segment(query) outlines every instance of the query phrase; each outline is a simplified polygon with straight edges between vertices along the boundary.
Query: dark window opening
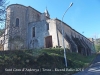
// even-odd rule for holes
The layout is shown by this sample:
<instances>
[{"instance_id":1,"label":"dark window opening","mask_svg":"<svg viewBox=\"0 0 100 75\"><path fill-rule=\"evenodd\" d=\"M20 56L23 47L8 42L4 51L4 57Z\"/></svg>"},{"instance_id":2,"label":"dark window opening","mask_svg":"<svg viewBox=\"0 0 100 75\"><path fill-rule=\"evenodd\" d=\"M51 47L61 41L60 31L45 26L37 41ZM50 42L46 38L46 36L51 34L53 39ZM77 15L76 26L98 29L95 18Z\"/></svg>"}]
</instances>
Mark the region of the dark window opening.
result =
<instances>
[{"instance_id":1,"label":"dark window opening","mask_svg":"<svg viewBox=\"0 0 100 75\"><path fill-rule=\"evenodd\" d=\"M37 21L41 20L40 19L40 17L38 13L37 15Z\"/></svg>"},{"instance_id":2,"label":"dark window opening","mask_svg":"<svg viewBox=\"0 0 100 75\"><path fill-rule=\"evenodd\" d=\"M47 25L47 30L49 30L49 24L45 24Z\"/></svg>"},{"instance_id":3,"label":"dark window opening","mask_svg":"<svg viewBox=\"0 0 100 75\"><path fill-rule=\"evenodd\" d=\"M19 27L19 18L16 18L16 27Z\"/></svg>"},{"instance_id":4,"label":"dark window opening","mask_svg":"<svg viewBox=\"0 0 100 75\"><path fill-rule=\"evenodd\" d=\"M33 27L32 32L32 36L35 37L35 27Z\"/></svg>"}]
</instances>

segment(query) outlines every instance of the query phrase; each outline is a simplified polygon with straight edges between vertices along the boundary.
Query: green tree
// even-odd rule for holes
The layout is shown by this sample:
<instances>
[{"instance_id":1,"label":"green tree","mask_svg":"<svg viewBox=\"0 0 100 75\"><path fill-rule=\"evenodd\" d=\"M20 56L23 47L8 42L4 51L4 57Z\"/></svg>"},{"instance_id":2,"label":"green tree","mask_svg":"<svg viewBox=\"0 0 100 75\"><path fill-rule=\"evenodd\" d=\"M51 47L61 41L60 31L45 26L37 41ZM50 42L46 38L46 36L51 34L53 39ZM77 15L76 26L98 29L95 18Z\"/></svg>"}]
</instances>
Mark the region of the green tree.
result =
<instances>
[{"instance_id":1,"label":"green tree","mask_svg":"<svg viewBox=\"0 0 100 75\"><path fill-rule=\"evenodd\" d=\"M96 44L95 47L97 52L99 52L100 50L100 44Z\"/></svg>"}]
</instances>

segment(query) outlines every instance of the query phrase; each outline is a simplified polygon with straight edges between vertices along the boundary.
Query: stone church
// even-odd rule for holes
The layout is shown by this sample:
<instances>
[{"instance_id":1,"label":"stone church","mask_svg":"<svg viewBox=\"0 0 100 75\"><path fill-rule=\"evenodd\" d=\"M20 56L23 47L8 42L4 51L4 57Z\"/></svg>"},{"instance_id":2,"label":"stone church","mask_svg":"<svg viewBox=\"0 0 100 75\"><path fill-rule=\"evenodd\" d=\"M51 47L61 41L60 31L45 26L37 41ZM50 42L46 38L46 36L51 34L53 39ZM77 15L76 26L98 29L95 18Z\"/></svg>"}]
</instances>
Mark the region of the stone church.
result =
<instances>
[{"instance_id":1,"label":"stone church","mask_svg":"<svg viewBox=\"0 0 100 75\"><path fill-rule=\"evenodd\" d=\"M61 20L57 19L58 18L52 19L51 20L50 15L47 9L42 13L33 8L29 6L28 7L18 4L11 4L13 5L9 5L6 10L7 14L6 15L6 28L5 32L0 39L2 41L1 44L3 43L3 50L10 50L23 49L27 49L44 48L59 47L63 47L62 42L62 35ZM90 40L72 28L68 25L66 23L62 22L62 23L64 30L64 38L65 48L68 48L71 52L75 52L80 53L84 55L88 55L94 52L95 52L94 43L93 45L93 40Z\"/></svg>"}]
</instances>

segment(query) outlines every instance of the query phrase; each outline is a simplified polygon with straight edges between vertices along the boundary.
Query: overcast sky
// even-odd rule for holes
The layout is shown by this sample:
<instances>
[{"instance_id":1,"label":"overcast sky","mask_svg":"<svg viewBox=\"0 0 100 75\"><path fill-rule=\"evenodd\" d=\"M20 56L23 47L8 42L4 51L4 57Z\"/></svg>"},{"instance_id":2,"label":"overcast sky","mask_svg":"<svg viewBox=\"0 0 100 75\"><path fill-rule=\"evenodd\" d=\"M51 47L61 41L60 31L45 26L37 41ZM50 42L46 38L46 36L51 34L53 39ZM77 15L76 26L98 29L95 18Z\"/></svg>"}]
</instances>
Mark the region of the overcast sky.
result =
<instances>
[{"instance_id":1,"label":"overcast sky","mask_svg":"<svg viewBox=\"0 0 100 75\"><path fill-rule=\"evenodd\" d=\"M44 12L45 8L47 7L48 10L51 18L56 18L56 17L61 20L63 14L66 10L70 4L72 2L73 2L73 6L69 9L65 16L63 21L73 28L74 29L85 36L91 38L95 36L96 35L98 37L100 37L100 0L9 0L10 2L10 4L21 4L26 6L30 6L41 12Z\"/></svg>"}]
</instances>

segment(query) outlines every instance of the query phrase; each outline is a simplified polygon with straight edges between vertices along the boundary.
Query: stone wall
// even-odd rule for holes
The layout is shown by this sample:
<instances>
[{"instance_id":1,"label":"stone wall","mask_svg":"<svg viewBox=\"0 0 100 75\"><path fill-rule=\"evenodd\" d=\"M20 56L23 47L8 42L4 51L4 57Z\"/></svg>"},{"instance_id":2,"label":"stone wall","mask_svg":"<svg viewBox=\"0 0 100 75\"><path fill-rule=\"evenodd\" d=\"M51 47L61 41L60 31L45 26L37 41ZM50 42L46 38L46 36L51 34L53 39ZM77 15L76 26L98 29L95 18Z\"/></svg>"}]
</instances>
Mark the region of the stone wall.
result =
<instances>
[{"instance_id":1,"label":"stone wall","mask_svg":"<svg viewBox=\"0 0 100 75\"><path fill-rule=\"evenodd\" d=\"M53 36L52 37L52 41L53 47L54 47L58 46L57 35L56 22L54 19L51 19L47 20L47 21L49 25L49 31L48 29L49 35Z\"/></svg>"},{"instance_id":2,"label":"stone wall","mask_svg":"<svg viewBox=\"0 0 100 75\"><path fill-rule=\"evenodd\" d=\"M58 32L60 32L61 34L59 35L62 35L62 27L63 26L64 31L64 35L65 47L66 48L70 49L71 52L77 52L77 46L72 39L71 34L72 36L72 31L71 27L66 24L63 22L62 21L62 25L61 27L61 21L57 19L56 22L57 20ZM60 44L63 48L62 41L62 36L59 36L60 40Z\"/></svg>"},{"instance_id":3,"label":"stone wall","mask_svg":"<svg viewBox=\"0 0 100 75\"><path fill-rule=\"evenodd\" d=\"M38 22L34 22L29 24L28 29L28 47L29 49L38 48L44 48L45 46L45 37L49 35L49 33L46 28L48 28L46 26L47 22L45 21L40 21ZM32 28L35 27L35 37L32 36Z\"/></svg>"},{"instance_id":4,"label":"stone wall","mask_svg":"<svg viewBox=\"0 0 100 75\"><path fill-rule=\"evenodd\" d=\"M62 21L62 25L61 27L61 21L58 19L56 19L56 24L58 32L59 41L59 45L63 47L62 42L62 28L63 25L64 32L64 36L65 48L67 48L71 50L73 52L79 52L85 55L87 55L91 53L91 51L95 51L94 44L93 46L93 42L92 42L84 36L75 30L73 29L68 25L63 22Z\"/></svg>"},{"instance_id":5,"label":"stone wall","mask_svg":"<svg viewBox=\"0 0 100 75\"><path fill-rule=\"evenodd\" d=\"M75 30L70 27L70 26L63 22L62 21L62 25L61 27L61 21L58 19L51 19L44 14L46 13L41 13L33 8L29 6L28 7L21 5L17 4L13 4L7 7L6 26L5 35L7 35L3 38L5 38L4 50L10 50L8 49L12 50L17 48L20 49L26 49L41 48L45 48L46 46L46 38L50 36L52 37L52 47L58 47L56 46L63 47L62 40L62 28L63 25L64 32L64 36L65 48L71 49L69 50L72 52L78 52L84 55L87 55L92 52L90 51L95 49L94 48L94 47L92 42L84 36ZM32 36L33 32L33 27L35 27L35 37ZM17 18L19 21L19 26L18 23ZM15 25L17 24L18 26Z\"/></svg>"},{"instance_id":6,"label":"stone wall","mask_svg":"<svg viewBox=\"0 0 100 75\"><path fill-rule=\"evenodd\" d=\"M23 44L24 43L23 45L25 45L22 47L27 48L29 47L27 46L28 44L27 38L28 39L27 37L28 33L28 24L32 22L35 22L40 21L41 15L41 13L29 6L30 7L28 7L21 5L17 4L13 4L7 7L7 13L6 28L5 34L6 36L4 37L8 38L6 40L6 44L4 45L5 47L4 46L5 50L11 49L11 44L12 44L8 39L14 38L15 36L19 36L24 40ZM19 20L19 25L20 26L16 27L16 21L17 17ZM9 47L8 45L9 43Z\"/></svg>"},{"instance_id":7,"label":"stone wall","mask_svg":"<svg viewBox=\"0 0 100 75\"><path fill-rule=\"evenodd\" d=\"M47 47L45 46L45 38L49 36L52 36L52 45L54 47L58 46L58 41L57 41L56 21L52 19L50 19L45 21L46 20L38 21L38 22L34 22L29 24L29 28L28 28L28 36L29 38L28 38L28 46L29 46L29 48L35 47L34 48L44 48ZM32 28L35 27L35 37L32 37ZM47 25L49 25L49 29L47 30ZM34 41L34 46L32 46L32 42ZM37 45L35 45L36 43L39 43ZM36 40L36 41L35 40ZM32 41L32 42L31 41Z\"/></svg>"}]
</instances>

